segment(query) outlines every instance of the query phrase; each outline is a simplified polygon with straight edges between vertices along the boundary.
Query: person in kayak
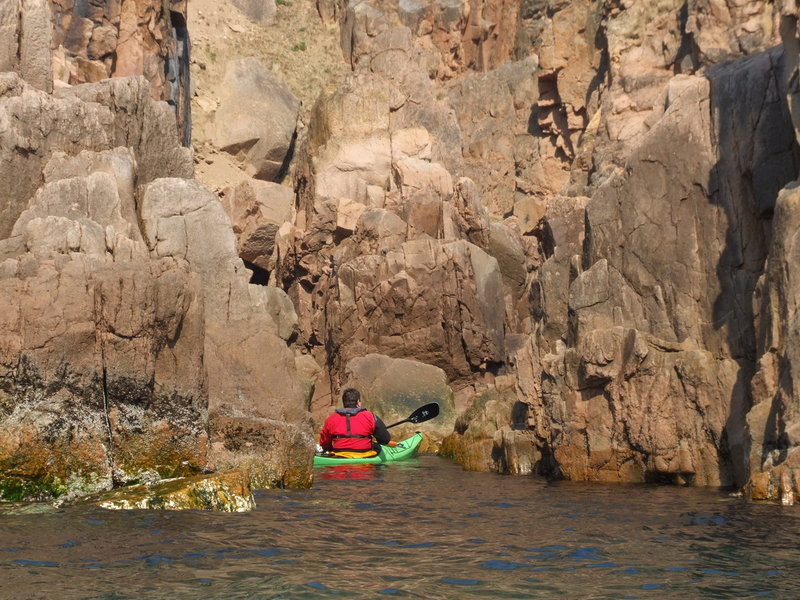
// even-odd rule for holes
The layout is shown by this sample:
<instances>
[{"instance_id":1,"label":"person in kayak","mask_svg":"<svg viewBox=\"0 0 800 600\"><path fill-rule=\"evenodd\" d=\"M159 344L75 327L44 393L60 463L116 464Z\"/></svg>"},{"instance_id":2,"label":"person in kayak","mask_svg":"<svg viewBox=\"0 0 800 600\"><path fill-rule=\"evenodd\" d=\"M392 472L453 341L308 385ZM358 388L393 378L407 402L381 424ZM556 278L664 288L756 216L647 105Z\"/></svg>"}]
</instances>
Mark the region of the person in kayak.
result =
<instances>
[{"instance_id":1,"label":"person in kayak","mask_svg":"<svg viewBox=\"0 0 800 600\"><path fill-rule=\"evenodd\" d=\"M374 456L379 450L379 444L388 445L390 441L390 435L383 421L371 412L362 407L361 396L359 391L353 388L349 388L343 391L342 400L343 408L339 408L327 418L320 433L319 444L323 450L339 456L350 458ZM373 436L378 443L373 445Z\"/></svg>"}]
</instances>

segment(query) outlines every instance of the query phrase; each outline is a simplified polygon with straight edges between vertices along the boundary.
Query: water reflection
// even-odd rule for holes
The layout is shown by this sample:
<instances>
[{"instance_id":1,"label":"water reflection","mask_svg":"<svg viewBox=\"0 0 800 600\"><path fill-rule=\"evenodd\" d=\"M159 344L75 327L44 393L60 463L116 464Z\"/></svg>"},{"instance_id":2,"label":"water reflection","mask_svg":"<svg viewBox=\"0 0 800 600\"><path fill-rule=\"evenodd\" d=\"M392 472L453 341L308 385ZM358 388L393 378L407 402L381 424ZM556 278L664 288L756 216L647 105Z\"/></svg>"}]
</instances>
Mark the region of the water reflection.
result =
<instances>
[{"instance_id":1,"label":"water reflection","mask_svg":"<svg viewBox=\"0 0 800 600\"><path fill-rule=\"evenodd\" d=\"M363 464L359 465L343 465L329 466L317 469L315 476L316 481L336 481L359 480L371 480L378 476L382 466L377 464Z\"/></svg>"},{"instance_id":2,"label":"water reflection","mask_svg":"<svg viewBox=\"0 0 800 600\"><path fill-rule=\"evenodd\" d=\"M256 512L242 514L122 512L75 508L32 514L13 510L0 516L0 598L264 598L372 598L388 596L419 598L793 598L798 574L800 512L791 507L752 505L713 491L666 487L580 485L466 472L438 457L424 456L411 465L338 466L320 470L313 490L258 492Z\"/></svg>"}]
</instances>

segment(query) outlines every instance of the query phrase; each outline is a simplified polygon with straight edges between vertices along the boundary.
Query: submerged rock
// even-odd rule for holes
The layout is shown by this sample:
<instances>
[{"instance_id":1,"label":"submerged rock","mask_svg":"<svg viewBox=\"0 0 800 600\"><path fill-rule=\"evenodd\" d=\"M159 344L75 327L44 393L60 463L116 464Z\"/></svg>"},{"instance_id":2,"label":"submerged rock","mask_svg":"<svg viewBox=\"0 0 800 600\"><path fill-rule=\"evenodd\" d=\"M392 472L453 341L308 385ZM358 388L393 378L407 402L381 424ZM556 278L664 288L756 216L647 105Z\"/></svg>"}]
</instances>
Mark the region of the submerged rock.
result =
<instances>
[{"instance_id":1,"label":"submerged rock","mask_svg":"<svg viewBox=\"0 0 800 600\"><path fill-rule=\"evenodd\" d=\"M52 514L58 509L51 504L42 502L2 502L0 505L0 515L25 515Z\"/></svg>"},{"instance_id":2,"label":"submerged rock","mask_svg":"<svg viewBox=\"0 0 800 600\"><path fill-rule=\"evenodd\" d=\"M153 510L204 510L226 512L245 512L255 508L255 502L250 489L249 479L244 473L237 471L225 471L213 474L163 480L120 488L90 500L89 503L111 510L146 509Z\"/></svg>"}]
</instances>

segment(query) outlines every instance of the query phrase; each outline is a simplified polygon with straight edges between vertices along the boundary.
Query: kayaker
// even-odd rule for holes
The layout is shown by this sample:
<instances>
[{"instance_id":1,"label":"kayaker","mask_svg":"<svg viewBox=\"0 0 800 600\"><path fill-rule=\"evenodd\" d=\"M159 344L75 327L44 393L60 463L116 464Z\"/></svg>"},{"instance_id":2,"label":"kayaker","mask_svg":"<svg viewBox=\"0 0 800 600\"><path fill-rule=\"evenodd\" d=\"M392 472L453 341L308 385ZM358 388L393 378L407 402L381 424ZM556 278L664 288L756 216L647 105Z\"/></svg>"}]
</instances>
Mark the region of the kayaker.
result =
<instances>
[{"instance_id":1,"label":"kayaker","mask_svg":"<svg viewBox=\"0 0 800 600\"><path fill-rule=\"evenodd\" d=\"M390 444L390 435L383 421L371 412L362 407L361 396L359 391L353 388L347 388L342 395L343 408L338 408L326 419L320 434L319 444L324 451L330 452L336 455L350 458L374 456L379 450L378 444L386 445ZM373 445L373 436L378 443Z\"/></svg>"}]
</instances>

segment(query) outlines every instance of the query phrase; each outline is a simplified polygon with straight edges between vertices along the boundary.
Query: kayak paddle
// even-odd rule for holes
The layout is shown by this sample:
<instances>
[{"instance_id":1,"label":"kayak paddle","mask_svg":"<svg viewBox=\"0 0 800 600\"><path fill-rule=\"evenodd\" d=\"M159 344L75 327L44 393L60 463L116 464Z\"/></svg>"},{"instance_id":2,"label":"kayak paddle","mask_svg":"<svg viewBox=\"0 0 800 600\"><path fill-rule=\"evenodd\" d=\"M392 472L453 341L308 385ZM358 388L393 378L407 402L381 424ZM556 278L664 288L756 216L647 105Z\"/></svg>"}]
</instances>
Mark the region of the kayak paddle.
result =
<instances>
[{"instance_id":1,"label":"kayak paddle","mask_svg":"<svg viewBox=\"0 0 800 600\"><path fill-rule=\"evenodd\" d=\"M434 418L439 415L439 403L433 402L418 408L407 418L387 426L387 429L406 422L410 422L416 424L424 422Z\"/></svg>"}]
</instances>

